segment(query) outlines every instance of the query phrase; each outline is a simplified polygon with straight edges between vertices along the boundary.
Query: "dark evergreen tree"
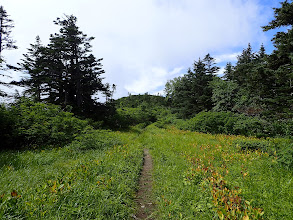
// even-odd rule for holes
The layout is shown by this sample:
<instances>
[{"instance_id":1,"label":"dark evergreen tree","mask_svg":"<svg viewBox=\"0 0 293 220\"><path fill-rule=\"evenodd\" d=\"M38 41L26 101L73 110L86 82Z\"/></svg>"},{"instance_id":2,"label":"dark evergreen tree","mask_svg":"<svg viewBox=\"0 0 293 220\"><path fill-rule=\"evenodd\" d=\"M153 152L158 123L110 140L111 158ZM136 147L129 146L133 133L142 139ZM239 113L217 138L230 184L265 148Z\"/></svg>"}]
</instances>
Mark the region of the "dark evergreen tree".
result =
<instances>
[{"instance_id":1,"label":"dark evergreen tree","mask_svg":"<svg viewBox=\"0 0 293 220\"><path fill-rule=\"evenodd\" d=\"M2 55L2 51L4 50L11 49L17 49L15 42L11 37L10 35L13 27L14 27L13 22L13 20L9 18L9 16L6 11L7 10L4 10L3 6L0 6L0 70L6 70L6 67L3 66L4 60ZM7 94L3 91L0 90L0 96L6 96ZM0 81L0 85L10 86L8 85L10 84ZM0 76L10 77L2 73L0 73ZM5 64L8 66L10 65Z\"/></svg>"},{"instance_id":2,"label":"dark evergreen tree","mask_svg":"<svg viewBox=\"0 0 293 220\"><path fill-rule=\"evenodd\" d=\"M237 62L232 75L230 75L228 79L233 80L235 80L241 87L245 87L248 86L248 83L253 66L254 68L255 60L255 53L253 53L250 43L246 49L243 49L242 54L237 57Z\"/></svg>"},{"instance_id":3,"label":"dark evergreen tree","mask_svg":"<svg viewBox=\"0 0 293 220\"><path fill-rule=\"evenodd\" d=\"M49 49L56 53L56 54L62 62L56 65L61 69L52 71L53 73L53 77L56 77L58 95L54 96L51 91L53 98L57 99L59 103L57 104L72 105L81 110L85 109L93 104L92 95L99 91L106 92L109 90L108 86L103 85L101 81L100 75L104 73L101 63L102 59L96 59L91 53L90 47L91 49L90 41L94 39L93 37L88 37L80 31L76 24L77 18L73 16L67 16L64 20L58 18L54 23L57 25L61 26L60 33L51 36L50 40Z\"/></svg>"},{"instance_id":4,"label":"dark evergreen tree","mask_svg":"<svg viewBox=\"0 0 293 220\"><path fill-rule=\"evenodd\" d=\"M101 76L104 72L102 68L101 59L97 59L91 53L91 47L90 43L94 38L82 33L76 24L77 19L74 15L67 16L63 19L58 18L54 23L61 27L59 33L51 35L49 45L45 47L40 46L38 42L29 49L29 53L25 57L21 66L29 72L31 78L22 82L30 87L29 91L39 98L43 97L46 101L64 106L70 105L76 113L84 113L93 110L98 104L94 98L99 91L106 96L111 96L111 92L108 84L103 84Z\"/></svg>"},{"instance_id":5,"label":"dark evergreen tree","mask_svg":"<svg viewBox=\"0 0 293 220\"><path fill-rule=\"evenodd\" d=\"M193 71L189 70L188 75L190 77L191 85L192 83L192 88L191 88L194 107L193 106L194 113L197 113L204 110L211 110L213 106L212 99L211 100L212 94L212 90L209 85L210 83L213 79L216 72L218 72L219 68L220 67L215 66L215 62L214 58L211 57L208 53L203 60L199 60L193 64Z\"/></svg>"},{"instance_id":6,"label":"dark evergreen tree","mask_svg":"<svg viewBox=\"0 0 293 220\"><path fill-rule=\"evenodd\" d=\"M233 65L231 63L227 63L225 68L224 75L222 78L216 77L214 77L213 81L210 82L210 86L212 90L212 94L213 110L216 111L234 111L234 108L237 102L238 96L239 86L236 81L230 80L228 80L228 78L233 77L234 69Z\"/></svg>"},{"instance_id":7,"label":"dark evergreen tree","mask_svg":"<svg viewBox=\"0 0 293 220\"><path fill-rule=\"evenodd\" d=\"M233 73L234 75L234 67L231 62L228 62L226 65L223 77L221 77L225 80L230 81L228 80L233 80L234 76Z\"/></svg>"},{"instance_id":8,"label":"dark evergreen tree","mask_svg":"<svg viewBox=\"0 0 293 220\"><path fill-rule=\"evenodd\" d=\"M282 2L280 8L274 8L275 17L268 25L263 27L264 31L268 31L274 29L282 27L286 27L288 29L285 31L281 31L276 34L272 40L276 49L273 52L269 57L268 61L269 67L272 71L272 81L273 81L270 92L270 108L271 112L277 112L281 118L284 114L289 116L293 111L293 42L293 32L292 28L293 22L293 5L292 1L287 1Z\"/></svg>"},{"instance_id":9,"label":"dark evergreen tree","mask_svg":"<svg viewBox=\"0 0 293 220\"><path fill-rule=\"evenodd\" d=\"M6 49L16 49L15 41L10 37L11 31L14 26L13 24L13 20L9 18L9 16L6 11L7 10L4 10L3 6L0 6L0 59L1 57L0 62L2 61L2 51Z\"/></svg>"},{"instance_id":10,"label":"dark evergreen tree","mask_svg":"<svg viewBox=\"0 0 293 220\"><path fill-rule=\"evenodd\" d=\"M267 66L267 57L264 46L262 45L258 53L253 52L250 43L247 48L243 50L242 54L238 56L238 60L235 66L233 66L229 63L227 64L224 77L223 78L228 81L232 82L233 86L232 87L236 89L235 85L237 85L237 93L235 101L235 105L233 106L232 111L243 113L250 115L259 115L266 109L265 104L265 96L267 95L267 91L265 91L269 85L270 81L269 70ZM219 91L216 92L220 95ZM216 107L218 105L215 103Z\"/></svg>"},{"instance_id":11,"label":"dark evergreen tree","mask_svg":"<svg viewBox=\"0 0 293 220\"><path fill-rule=\"evenodd\" d=\"M22 63L18 64L20 65L22 70L26 71L30 76L30 77L23 79L19 82L13 82L13 84L15 84L26 87L26 89L25 93L27 93L33 96L37 101L41 101L42 100L41 96L46 94L46 89L48 89L48 82L49 80L44 69L44 52L45 48L46 47L42 46L41 41L39 35L38 37L37 35L35 44L31 44L27 54L24 54L24 59L22 59Z\"/></svg>"},{"instance_id":12,"label":"dark evergreen tree","mask_svg":"<svg viewBox=\"0 0 293 220\"><path fill-rule=\"evenodd\" d=\"M209 85L213 79L215 74L219 69L219 67L215 66L215 62L213 58L208 54L207 54L203 60L199 59L200 60L194 62L192 69L188 69L188 72L182 77L177 78L173 81L169 81L166 85L166 90L168 98L172 100L172 105L175 110L181 117L188 118L193 116L197 113L206 110L211 110L213 106L212 99L212 89Z\"/></svg>"}]
</instances>

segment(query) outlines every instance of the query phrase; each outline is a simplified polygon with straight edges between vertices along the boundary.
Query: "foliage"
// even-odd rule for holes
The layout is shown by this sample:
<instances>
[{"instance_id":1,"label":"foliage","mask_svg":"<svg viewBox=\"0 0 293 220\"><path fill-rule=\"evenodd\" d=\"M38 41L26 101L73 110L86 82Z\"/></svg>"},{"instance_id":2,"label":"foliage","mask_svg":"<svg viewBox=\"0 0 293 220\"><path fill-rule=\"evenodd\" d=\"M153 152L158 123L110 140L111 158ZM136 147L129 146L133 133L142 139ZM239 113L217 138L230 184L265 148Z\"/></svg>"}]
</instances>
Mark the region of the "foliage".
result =
<instances>
[{"instance_id":1,"label":"foliage","mask_svg":"<svg viewBox=\"0 0 293 220\"><path fill-rule=\"evenodd\" d=\"M161 122L157 122L162 124L166 123L165 118L170 113L170 109L167 107L167 103L165 98L161 96L149 95L148 93L143 95L129 95L128 97L124 97L114 101L115 107L117 108L116 113L111 116L108 121L108 124L110 124L110 128L125 128L136 125L140 124L141 127L145 127L150 124L159 121Z\"/></svg>"},{"instance_id":2,"label":"foliage","mask_svg":"<svg viewBox=\"0 0 293 220\"><path fill-rule=\"evenodd\" d=\"M269 139L265 140L255 139L237 140L233 141L234 146L239 147L243 150L253 151L258 150L256 151L266 152L273 156L277 158L278 162L287 168L293 168L293 140L291 139L277 138L279 139Z\"/></svg>"},{"instance_id":3,"label":"foliage","mask_svg":"<svg viewBox=\"0 0 293 220\"><path fill-rule=\"evenodd\" d=\"M164 97L157 95L151 95L147 93L146 93L142 95L141 94L137 95L133 95L129 94L129 96L125 97L123 97L114 101L117 108L126 108L124 107L132 108L136 108L140 106L144 106L146 108L151 108L161 106L165 106L167 105L165 97Z\"/></svg>"},{"instance_id":4,"label":"foliage","mask_svg":"<svg viewBox=\"0 0 293 220\"><path fill-rule=\"evenodd\" d=\"M291 143L282 143L282 144L278 152L278 161L286 167L292 169L293 167L293 143L291 140Z\"/></svg>"},{"instance_id":5,"label":"foliage","mask_svg":"<svg viewBox=\"0 0 293 220\"><path fill-rule=\"evenodd\" d=\"M60 106L35 102L28 99L21 99L9 108L2 107L1 114L4 114L3 121L8 123L2 125L1 129L6 129L8 125L13 130L9 130L9 134L4 137L4 144L6 139L8 146L3 145L2 148L12 148L28 146L44 146L53 145L62 146L72 141L88 124L88 122L74 117L72 113L63 111Z\"/></svg>"},{"instance_id":6,"label":"foliage","mask_svg":"<svg viewBox=\"0 0 293 220\"><path fill-rule=\"evenodd\" d=\"M237 62L235 66L230 63L227 64L222 79L218 78L209 84L213 90L213 94L212 98L214 106L213 110L220 111L231 111L241 113L252 116L261 116L267 111L268 105L268 91L271 89L273 82L270 77L272 74L268 67L268 61L267 63L268 56L265 52L263 44L258 52L253 52L250 43L247 48L243 50L241 54L237 58Z\"/></svg>"},{"instance_id":7,"label":"foliage","mask_svg":"<svg viewBox=\"0 0 293 220\"><path fill-rule=\"evenodd\" d=\"M233 132L233 125L236 121L237 119L233 113L229 112L203 112L199 113L194 117L188 120L179 122L178 125L179 128L186 130L196 131L210 133L216 134L217 133L223 133L232 134Z\"/></svg>"},{"instance_id":8,"label":"foliage","mask_svg":"<svg viewBox=\"0 0 293 220\"><path fill-rule=\"evenodd\" d=\"M0 150L3 148L10 146L16 141L16 136L15 132L16 128L15 129L16 121L16 117L12 113L6 106L2 105L0 105L0 139L1 141L0 146Z\"/></svg>"},{"instance_id":9,"label":"foliage","mask_svg":"<svg viewBox=\"0 0 293 220\"><path fill-rule=\"evenodd\" d=\"M268 141L268 140L250 139L246 139L242 140L242 139L240 140L236 140L232 143L236 146L234 147L240 147L242 151L243 150L250 151L258 150L262 152L270 152L272 155L276 150L276 149L272 142Z\"/></svg>"},{"instance_id":10,"label":"foliage","mask_svg":"<svg viewBox=\"0 0 293 220\"><path fill-rule=\"evenodd\" d=\"M69 148L72 148L82 150L88 150L93 149L100 150L107 149L113 146L122 144L120 140L118 140L114 133L110 131L104 130L94 130L92 127L88 126L83 130L81 134L76 137L74 141L70 144Z\"/></svg>"},{"instance_id":11,"label":"foliage","mask_svg":"<svg viewBox=\"0 0 293 220\"><path fill-rule=\"evenodd\" d=\"M143 107L133 108L129 108L125 107L127 108L117 109L117 113L123 118L124 118L125 122L129 124L127 125L134 125L138 124L143 123L149 124L157 120L156 119L156 118L152 111L149 110L151 109L147 109Z\"/></svg>"},{"instance_id":12,"label":"foliage","mask_svg":"<svg viewBox=\"0 0 293 220\"><path fill-rule=\"evenodd\" d=\"M237 93L239 89L239 85L236 82L232 81L223 80L217 77L216 77L210 82L210 86L212 89L212 101L214 104L213 110L216 111L232 111L237 101Z\"/></svg>"},{"instance_id":13,"label":"foliage","mask_svg":"<svg viewBox=\"0 0 293 220\"><path fill-rule=\"evenodd\" d=\"M288 137L292 136L293 129L292 128L292 119L285 120L281 121L280 120L276 121L268 121L259 117L255 117L247 116L243 114L239 114L230 112L202 112L198 114L194 117L188 120L175 120L174 124L175 124L177 128L185 130L196 131L215 134L223 133L224 134L231 134L248 136L265 137L270 137L281 136Z\"/></svg>"},{"instance_id":14,"label":"foliage","mask_svg":"<svg viewBox=\"0 0 293 220\"><path fill-rule=\"evenodd\" d=\"M240 115L235 123L233 127L233 134L238 134L246 136L255 136L259 137L264 136L268 136L267 132L265 129L266 125L266 121L260 118L256 117L249 117L244 115Z\"/></svg>"}]
</instances>

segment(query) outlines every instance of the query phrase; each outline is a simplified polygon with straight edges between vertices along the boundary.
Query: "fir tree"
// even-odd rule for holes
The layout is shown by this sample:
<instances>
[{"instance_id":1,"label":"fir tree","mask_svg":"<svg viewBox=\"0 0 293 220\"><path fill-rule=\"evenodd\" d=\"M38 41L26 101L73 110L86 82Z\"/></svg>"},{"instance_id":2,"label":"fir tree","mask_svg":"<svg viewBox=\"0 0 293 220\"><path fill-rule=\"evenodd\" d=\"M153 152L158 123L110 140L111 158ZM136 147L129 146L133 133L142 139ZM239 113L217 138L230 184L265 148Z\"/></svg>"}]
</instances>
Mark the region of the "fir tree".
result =
<instances>
[{"instance_id":1,"label":"fir tree","mask_svg":"<svg viewBox=\"0 0 293 220\"><path fill-rule=\"evenodd\" d=\"M204 59L200 59L194 62L192 68L193 69L189 68L187 72L183 77L179 77L174 80L170 81L166 84L166 90L168 98L172 100L171 102L174 109L181 117L185 118L189 118L202 111L211 110L213 105L211 97L212 97L212 89L209 84L213 80L215 73L220 69L215 64L214 58L207 54Z\"/></svg>"},{"instance_id":2,"label":"fir tree","mask_svg":"<svg viewBox=\"0 0 293 220\"><path fill-rule=\"evenodd\" d=\"M48 84L43 64L43 56L45 48L42 46L41 41L39 36L37 36L34 44L30 44L31 48L28 49L28 53L24 54L24 58L22 59L22 63L18 64L20 65L22 70L26 71L30 76L29 78L24 79L17 83L13 82L15 84L23 86L26 86L26 90L25 93L27 93L33 96L38 101L42 101L41 96L44 95Z\"/></svg>"},{"instance_id":3,"label":"fir tree","mask_svg":"<svg viewBox=\"0 0 293 220\"><path fill-rule=\"evenodd\" d=\"M76 113L84 113L93 109L98 104L93 97L99 92L111 97L110 89L108 84L103 84L101 76L104 72L102 68L101 59L97 59L91 53L91 47L90 43L94 38L82 33L77 25L77 18L72 15L67 16L63 19L59 18L53 22L60 27L60 32L50 36L50 43L46 46L40 46L38 40L36 44L30 46L32 47L26 55L21 66L29 72L31 78L23 80L23 83L30 87L28 91L40 99L42 96L49 102L63 106L71 105Z\"/></svg>"},{"instance_id":4,"label":"fir tree","mask_svg":"<svg viewBox=\"0 0 293 220\"><path fill-rule=\"evenodd\" d=\"M269 67L272 71L273 84L271 90L270 106L270 110L277 112L282 116L284 114L290 115L293 110L293 42L293 32L292 28L293 22L293 5L292 1L286 1L282 2L280 8L274 8L274 18L268 25L263 27L263 31L268 31L274 29L282 27L286 27L288 29L285 31L281 31L276 34L272 40L276 48L273 52L268 59Z\"/></svg>"},{"instance_id":5,"label":"fir tree","mask_svg":"<svg viewBox=\"0 0 293 220\"><path fill-rule=\"evenodd\" d=\"M0 63L2 60L2 51L6 49L15 49L17 48L15 44L15 42L10 36L13 26L14 28L13 21L13 20L9 18L9 16L6 11L7 10L4 10L3 6L0 6L0 59L1 57Z\"/></svg>"},{"instance_id":6,"label":"fir tree","mask_svg":"<svg viewBox=\"0 0 293 220\"><path fill-rule=\"evenodd\" d=\"M0 70L6 70L6 67L3 66L4 60L2 55L2 51L4 50L11 49L17 49L15 42L11 37L10 35L13 27L14 27L13 22L13 20L9 18L9 16L6 11L7 10L4 10L3 6L0 6ZM3 91L0 90L0 96L6 96L7 94ZM8 85L10 84L3 82L1 82L0 80L0 85L10 86ZM7 75L0 73L0 76L9 77ZM6 64L8 67L10 66Z\"/></svg>"}]
</instances>

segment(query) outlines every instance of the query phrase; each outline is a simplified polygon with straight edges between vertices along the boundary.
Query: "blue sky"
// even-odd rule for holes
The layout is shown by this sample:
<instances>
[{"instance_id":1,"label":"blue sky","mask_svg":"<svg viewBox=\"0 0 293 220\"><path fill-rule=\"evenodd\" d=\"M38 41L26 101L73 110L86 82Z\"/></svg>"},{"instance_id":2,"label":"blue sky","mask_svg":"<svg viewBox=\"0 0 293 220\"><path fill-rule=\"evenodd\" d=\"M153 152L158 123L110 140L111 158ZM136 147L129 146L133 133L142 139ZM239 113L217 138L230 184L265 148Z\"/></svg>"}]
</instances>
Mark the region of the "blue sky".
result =
<instances>
[{"instance_id":1,"label":"blue sky","mask_svg":"<svg viewBox=\"0 0 293 220\"><path fill-rule=\"evenodd\" d=\"M64 0L60 1L54 0L1 0L1 3L14 21L13 37L17 42L19 50L7 51L3 54L8 62L14 64L20 61L22 54L26 52L29 44L34 42L36 35L40 35L41 39L44 44L48 43L49 35L58 31L58 27L51 22L64 14L72 14L78 17L78 25L83 32L96 38L93 42L93 53L97 58L104 57L103 65L106 72L104 82L118 85L114 98L125 96L129 93L135 94L148 92L152 94L162 93L165 83L169 80L185 73L188 67L191 67L193 62L209 53L219 61L218 65L223 68L227 62L235 62L238 54L250 43L256 52L263 43L269 53L273 50L271 39L275 32L271 31L264 33L261 28L274 18L272 7L279 7L279 1L267 0L122 0ZM13 73L13 77L20 78L20 73Z\"/></svg>"}]
</instances>

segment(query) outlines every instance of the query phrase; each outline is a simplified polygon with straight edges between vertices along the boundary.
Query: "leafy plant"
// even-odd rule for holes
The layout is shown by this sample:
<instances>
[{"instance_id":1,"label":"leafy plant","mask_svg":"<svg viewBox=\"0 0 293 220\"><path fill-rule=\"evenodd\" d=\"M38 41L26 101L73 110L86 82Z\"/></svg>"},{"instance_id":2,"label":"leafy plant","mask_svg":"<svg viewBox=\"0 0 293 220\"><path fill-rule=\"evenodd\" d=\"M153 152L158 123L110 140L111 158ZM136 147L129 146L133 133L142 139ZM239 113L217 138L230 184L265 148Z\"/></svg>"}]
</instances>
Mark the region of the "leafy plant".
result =
<instances>
[{"instance_id":1,"label":"leafy plant","mask_svg":"<svg viewBox=\"0 0 293 220\"><path fill-rule=\"evenodd\" d=\"M97 149L99 150L106 149L113 146L122 144L121 140L118 139L116 135L112 132L108 130L94 130L92 127L88 126L82 131L81 135L77 136L74 142L68 147L78 148L76 149L84 150Z\"/></svg>"},{"instance_id":2,"label":"leafy plant","mask_svg":"<svg viewBox=\"0 0 293 220\"><path fill-rule=\"evenodd\" d=\"M43 146L54 145L63 146L68 143L69 143L88 125L88 121L76 118L72 113L63 111L60 106L36 102L32 100L23 98L9 107L1 107L0 112L3 123L1 126L4 142L6 141L7 145L2 147L7 149L12 147L35 146Z\"/></svg>"}]
</instances>

